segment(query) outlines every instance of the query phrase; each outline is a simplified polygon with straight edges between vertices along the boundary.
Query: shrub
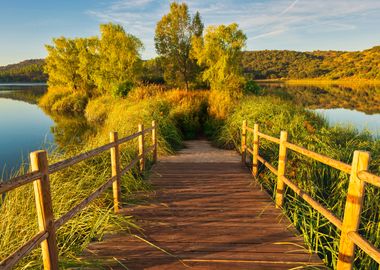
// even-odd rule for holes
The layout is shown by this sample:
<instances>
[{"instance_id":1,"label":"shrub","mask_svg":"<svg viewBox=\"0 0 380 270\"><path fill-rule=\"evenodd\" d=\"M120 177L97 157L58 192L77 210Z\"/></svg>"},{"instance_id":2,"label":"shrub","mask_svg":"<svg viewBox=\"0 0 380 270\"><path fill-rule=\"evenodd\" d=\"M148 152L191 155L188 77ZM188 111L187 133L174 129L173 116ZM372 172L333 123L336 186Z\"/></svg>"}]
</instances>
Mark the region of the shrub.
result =
<instances>
[{"instance_id":1,"label":"shrub","mask_svg":"<svg viewBox=\"0 0 380 270\"><path fill-rule=\"evenodd\" d=\"M247 94L252 93L250 94L255 94L255 95L259 94L259 92L260 88L256 82L252 80L248 80L245 84L244 88L244 92Z\"/></svg>"},{"instance_id":2,"label":"shrub","mask_svg":"<svg viewBox=\"0 0 380 270\"><path fill-rule=\"evenodd\" d=\"M124 81L124 82L118 85L113 91L113 95L116 97L126 97L128 94L133 88L134 87L134 83L130 81Z\"/></svg>"},{"instance_id":3,"label":"shrub","mask_svg":"<svg viewBox=\"0 0 380 270\"><path fill-rule=\"evenodd\" d=\"M49 87L48 91L41 98L39 102L39 105L44 108L48 110L50 110L54 104L55 103L62 98L70 94L70 90L66 89L67 88L53 87Z\"/></svg>"},{"instance_id":4,"label":"shrub","mask_svg":"<svg viewBox=\"0 0 380 270\"><path fill-rule=\"evenodd\" d=\"M53 104L51 108L52 111L66 113L83 113L86 107L88 101L88 97L87 96L77 92L76 92L68 94L62 97Z\"/></svg>"}]
</instances>

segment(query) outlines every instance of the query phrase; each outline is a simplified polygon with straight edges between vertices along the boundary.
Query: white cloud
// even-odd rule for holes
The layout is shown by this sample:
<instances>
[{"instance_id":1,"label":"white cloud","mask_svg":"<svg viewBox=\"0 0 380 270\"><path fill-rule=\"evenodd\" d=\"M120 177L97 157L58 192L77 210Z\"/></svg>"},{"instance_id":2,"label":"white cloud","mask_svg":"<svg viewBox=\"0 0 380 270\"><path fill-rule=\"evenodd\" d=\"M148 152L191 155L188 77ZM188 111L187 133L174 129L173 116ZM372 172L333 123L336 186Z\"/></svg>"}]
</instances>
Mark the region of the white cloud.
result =
<instances>
[{"instance_id":1,"label":"white cloud","mask_svg":"<svg viewBox=\"0 0 380 270\"><path fill-rule=\"evenodd\" d=\"M248 36L248 48L253 47L253 40L264 39L269 39L286 34L294 34L324 32L347 31L354 30L359 19L374 11L380 11L380 0L262 0L221 0L217 1L205 0L186 0L192 14L199 10L206 25L217 24L228 24L236 21ZM122 24L127 31L139 37L144 41L146 49L143 56L147 58L155 55L154 44L154 31L156 22L168 11L170 1L150 0L119 0L113 2L104 8L88 11L88 14L97 18L102 22L112 21Z\"/></svg>"}]
</instances>

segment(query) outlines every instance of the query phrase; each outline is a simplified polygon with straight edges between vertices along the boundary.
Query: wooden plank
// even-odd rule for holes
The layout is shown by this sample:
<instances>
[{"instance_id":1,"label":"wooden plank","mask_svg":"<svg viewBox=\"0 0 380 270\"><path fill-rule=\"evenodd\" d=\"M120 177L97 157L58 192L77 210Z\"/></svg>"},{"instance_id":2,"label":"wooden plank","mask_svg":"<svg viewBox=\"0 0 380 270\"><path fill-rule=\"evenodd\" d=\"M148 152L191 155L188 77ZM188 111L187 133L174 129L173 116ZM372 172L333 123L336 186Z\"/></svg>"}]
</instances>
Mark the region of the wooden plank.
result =
<instances>
[{"instance_id":1,"label":"wooden plank","mask_svg":"<svg viewBox=\"0 0 380 270\"><path fill-rule=\"evenodd\" d=\"M50 165L48 170L49 174L51 174L60 170L67 168L87 159L91 158L105 151L106 151L115 146L115 143L110 143L94 149L78 155Z\"/></svg>"},{"instance_id":2,"label":"wooden plank","mask_svg":"<svg viewBox=\"0 0 380 270\"><path fill-rule=\"evenodd\" d=\"M19 176L13 178L8 180L7 182L1 182L0 185L0 194L3 193L10 191L14 189L32 182L40 178L41 178L42 174L40 172L36 171L37 172L32 172Z\"/></svg>"},{"instance_id":3,"label":"wooden plank","mask_svg":"<svg viewBox=\"0 0 380 270\"><path fill-rule=\"evenodd\" d=\"M370 156L368 152L360 151L355 151L351 168L352 168L349 184L343 220L339 250L337 268L338 270L353 269L353 262L355 255L355 244L347 234L351 232L357 232L360 223L360 219L365 189L365 182L360 179L357 174L358 172L367 170L369 162Z\"/></svg>"},{"instance_id":4,"label":"wooden plank","mask_svg":"<svg viewBox=\"0 0 380 270\"><path fill-rule=\"evenodd\" d=\"M151 135L153 148L153 162L156 163L157 161L158 152L157 135L157 128L156 121L153 120L152 123L152 131Z\"/></svg>"},{"instance_id":5,"label":"wooden plank","mask_svg":"<svg viewBox=\"0 0 380 270\"><path fill-rule=\"evenodd\" d=\"M58 270L58 254L54 222L54 217L51 197L47 155L46 151L35 151L30 154L31 166L32 171L38 171L42 173L42 177L34 182L34 189L36 206L38 221L39 230L48 234L47 238L41 242L42 253L44 269L47 270Z\"/></svg>"},{"instance_id":6,"label":"wooden plank","mask_svg":"<svg viewBox=\"0 0 380 270\"><path fill-rule=\"evenodd\" d=\"M110 141L111 143L115 143L115 146L110 149L111 161L111 171L112 175L115 179L112 184L113 188L114 210L116 214L119 210L121 206L121 183L120 162L120 155L118 137L118 133L116 132L111 132L110 135Z\"/></svg>"},{"instance_id":7,"label":"wooden plank","mask_svg":"<svg viewBox=\"0 0 380 270\"><path fill-rule=\"evenodd\" d=\"M258 124L256 124L254 125L253 134L253 149L252 156L252 176L256 178L258 174L258 166L259 148L259 138L258 131L259 133L259 128Z\"/></svg>"},{"instance_id":8,"label":"wooden plank","mask_svg":"<svg viewBox=\"0 0 380 270\"><path fill-rule=\"evenodd\" d=\"M279 154L278 167L277 172L278 172L277 176L276 195L275 201L276 203L276 207L281 208L284 200L285 184L282 179L282 178L285 174L286 170L286 166L287 152L285 142L286 144L287 138L288 136L286 131L281 131L280 140Z\"/></svg>"},{"instance_id":9,"label":"wooden plank","mask_svg":"<svg viewBox=\"0 0 380 270\"><path fill-rule=\"evenodd\" d=\"M348 235L349 238L359 247L367 254L378 263L380 264L380 250L370 243L357 232L349 232Z\"/></svg>"},{"instance_id":10,"label":"wooden plank","mask_svg":"<svg viewBox=\"0 0 380 270\"><path fill-rule=\"evenodd\" d=\"M139 165L140 171L141 172L145 170L145 160L144 153L145 155L144 149L145 145L144 144L144 136L143 129L144 131L144 126L143 124L139 124L138 127L138 131L142 133L141 134L138 138L138 152L141 157L139 161Z\"/></svg>"},{"instance_id":11,"label":"wooden plank","mask_svg":"<svg viewBox=\"0 0 380 270\"><path fill-rule=\"evenodd\" d=\"M260 132L258 132L258 136L270 141L274 143L278 144L280 143L280 139L276 138Z\"/></svg>"},{"instance_id":12,"label":"wooden plank","mask_svg":"<svg viewBox=\"0 0 380 270\"><path fill-rule=\"evenodd\" d=\"M361 171L359 172L358 173L358 177L362 180L370 184L374 185L378 187L380 187L380 176L375 175L366 171Z\"/></svg>"},{"instance_id":13,"label":"wooden plank","mask_svg":"<svg viewBox=\"0 0 380 270\"><path fill-rule=\"evenodd\" d=\"M246 164L246 160L247 152L246 148L247 148L246 142L247 138L247 122L248 121L244 120L242 126L241 143L241 153L242 163L245 164Z\"/></svg>"},{"instance_id":14,"label":"wooden plank","mask_svg":"<svg viewBox=\"0 0 380 270\"><path fill-rule=\"evenodd\" d=\"M313 159L332 167L342 171L346 173L351 173L351 166L347 164L333 159L323 155L314 152L304 148L288 142L285 143L285 144L287 148Z\"/></svg>"}]
</instances>

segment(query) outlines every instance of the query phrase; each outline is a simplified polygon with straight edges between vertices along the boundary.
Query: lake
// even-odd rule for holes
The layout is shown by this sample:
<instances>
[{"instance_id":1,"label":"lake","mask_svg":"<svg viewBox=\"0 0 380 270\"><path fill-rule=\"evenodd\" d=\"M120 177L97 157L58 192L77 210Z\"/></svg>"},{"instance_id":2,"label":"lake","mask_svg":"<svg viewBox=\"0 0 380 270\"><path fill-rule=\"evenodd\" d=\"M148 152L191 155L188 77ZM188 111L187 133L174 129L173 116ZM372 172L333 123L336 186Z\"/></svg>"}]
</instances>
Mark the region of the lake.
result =
<instances>
[{"instance_id":1,"label":"lake","mask_svg":"<svg viewBox=\"0 0 380 270\"><path fill-rule=\"evenodd\" d=\"M54 125L54 121L37 106L37 98L43 94L46 90L46 85L33 85L19 84L17 85L0 85L0 167L2 178L4 179L8 178L12 171L16 170L20 167L22 159L28 161L29 152L40 149L47 145L52 144L53 140L53 136L50 128Z\"/></svg>"},{"instance_id":2,"label":"lake","mask_svg":"<svg viewBox=\"0 0 380 270\"><path fill-rule=\"evenodd\" d=\"M265 95L274 95L286 99L303 106L321 115L332 125L337 125L352 126L360 131L367 130L372 133L375 137L380 137L380 85L360 85L353 87L338 85L297 85L282 83L258 83L262 88L260 94Z\"/></svg>"}]
</instances>

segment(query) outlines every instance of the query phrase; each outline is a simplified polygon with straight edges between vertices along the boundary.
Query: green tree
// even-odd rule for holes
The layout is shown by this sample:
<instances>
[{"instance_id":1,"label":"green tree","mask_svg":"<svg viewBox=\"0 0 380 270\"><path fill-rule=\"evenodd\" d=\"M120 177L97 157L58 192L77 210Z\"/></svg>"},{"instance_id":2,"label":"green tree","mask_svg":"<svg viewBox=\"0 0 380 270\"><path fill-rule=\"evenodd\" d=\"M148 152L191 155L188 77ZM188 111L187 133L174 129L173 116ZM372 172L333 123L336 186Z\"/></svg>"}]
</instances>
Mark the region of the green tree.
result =
<instances>
[{"instance_id":1,"label":"green tree","mask_svg":"<svg viewBox=\"0 0 380 270\"><path fill-rule=\"evenodd\" d=\"M92 37L90 38L79 38L75 40L76 45L78 52L78 67L76 71L78 75L81 79L81 84L79 87L90 96L96 95L96 86L94 81L94 77L97 70L97 63L99 60L98 48L99 44L99 39L96 37Z\"/></svg>"},{"instance_id":2,"label":"green tree","mask_svg":"<svg viewBox=\"0 0 380 270\"><path fill-rule=\"evenodd\" d=\"M233 91L241 91L244 80L242 73L241 64L242 50L245 46L246 40L246 36L242 31L238 29L238 25L234 23L227 26L223 25L217 26L212 26L207 28L204 38L198 37L193 38L193 49L192 54L197 60L199 65L205 66L205 69L202 76L204 80L208 82L213 90L229 90L233 95Z\"/></svg>"},{"instance_id":3,"label":"green tree","mask_svg":"<svg viewBox=\"0 0 380 270\"><path fill-rule=\"evenodd\" d=\"M48 52L48 55L46 59L45 72L49 74L48 86L68 88L66 89L73 91L77 89L80 84L81 79L77 72L79 63L77 46L74 39L68 39L63 37L53 39L53 45L45 45Z\"/></svg>"},{"instance_id":4,"label":"green tree","mask_svg":"<svg viewBox=\"0 0 380 270\"><path fill-rule=\"evenodd\" d=\"M140 51L142 50L143 46L142 42L136 37L130 34L126 33L122 26L111 23L100 25L101 36L98 49L99 51L99 58L97 62L97 69L94 80L98 89L102 92L110 92L120 91L120 87L123 85L129 85L134 82L140 77L141 63Z\"/></svg>"},{"instance_id":5,"label":"green tree","mask_svg":"<svg viewBox=\"0 0 380 270\"><path fill-rule=\"evenodd\" d=\"M191 45L191 41L194 36L202 37L203 29L203 24L199 12L197 12L193 18L189 15L188 6L184 3L178 4L180 3L173 2L170 6L170 10L168 14L164 15L160 21L157 24L155 32L155 45L157 53L164 59L165 65L164 64L165 70L164 74L166 82L179 86L184 86L187 90L189 87L189 82L194 79L198 70L195 61L190 58Z\"/></svg>"}]
</instances>

